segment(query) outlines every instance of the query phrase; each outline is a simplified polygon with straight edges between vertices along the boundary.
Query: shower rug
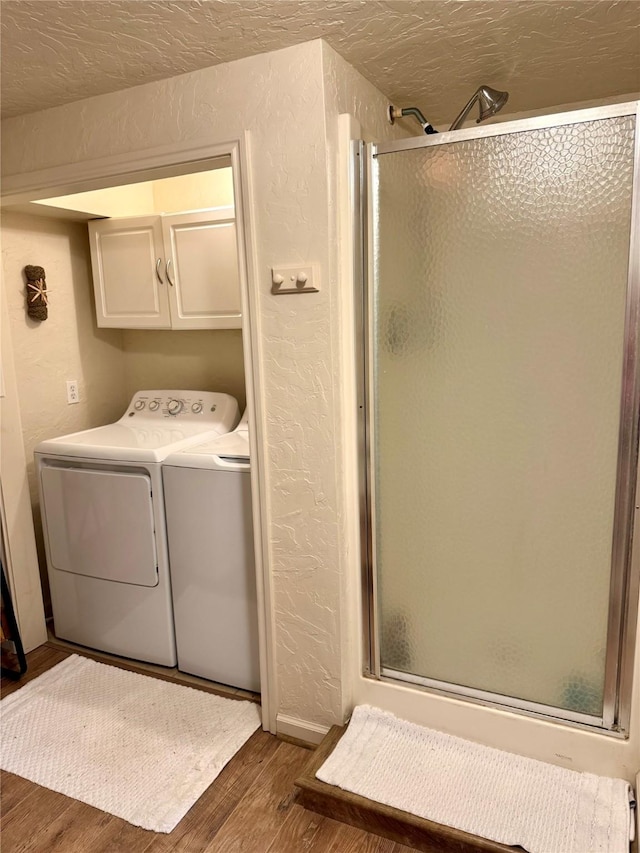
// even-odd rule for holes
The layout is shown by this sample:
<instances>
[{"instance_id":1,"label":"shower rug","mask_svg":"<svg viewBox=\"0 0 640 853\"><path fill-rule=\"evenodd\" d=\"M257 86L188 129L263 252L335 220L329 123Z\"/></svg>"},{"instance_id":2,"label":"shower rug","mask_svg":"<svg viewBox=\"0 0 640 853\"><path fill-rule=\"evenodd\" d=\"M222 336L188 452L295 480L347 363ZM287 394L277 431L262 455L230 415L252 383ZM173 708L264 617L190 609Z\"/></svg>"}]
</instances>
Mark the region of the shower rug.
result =
<instances>
[{"instance_id":1,"label":"shower rug","mask_svg":"<svg viewBox=\"0 0 640 853\"><path fill-rule=\"evenodd\" d=\"M74 655L0 701L2 749L1 768L147 829L167 833L171 831L260 724L259 707L254 703L223 698L203 691L124 670Z\"/></svg>"},{"instance_id":2,"label":"shower rug","mask_svg":"<svg viewBox=\"0 0 640 853\"><path fill-rule=\"evenodd\" d=\"M518 845L532 853L628 853L633 824L632 791L627 781L577 772L481 745L400 720L390 713L368 706L357 706L345 734L315 776L322 781L423 818L507 845Z\"/></svg>"}]
</instances>

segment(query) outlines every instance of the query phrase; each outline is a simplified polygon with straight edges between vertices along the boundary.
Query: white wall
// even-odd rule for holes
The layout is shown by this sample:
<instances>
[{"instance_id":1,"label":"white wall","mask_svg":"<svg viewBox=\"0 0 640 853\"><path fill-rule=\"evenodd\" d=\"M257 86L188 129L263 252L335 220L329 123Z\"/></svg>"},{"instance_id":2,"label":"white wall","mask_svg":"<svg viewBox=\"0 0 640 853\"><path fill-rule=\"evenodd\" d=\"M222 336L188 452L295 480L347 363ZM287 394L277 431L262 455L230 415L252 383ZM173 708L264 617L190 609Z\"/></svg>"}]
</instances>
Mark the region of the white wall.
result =
<instances>
[{"instance_id":1,"label":"white wall","mask_svg":"<svg viewBox=\"0 0 640 853\"><path fill-rule=\"evenodd\" d=\"M83 429L118 417L125 405L123 344L121 330L96 329L86 224L6 212L2 222L2 265L10 316L26 451L30 458L35 444L46 438ZM28 264L44 266L49 294L49 317L41 323L30 319L25 311L25 281L22 269ZM69 378L79 381L80 403L75 405L67 405L66 382Z\"/></svg>"},{"instance_id":2,"label":"white wall","mask_svg":"<svg viewBox=\"0 0 640 853\"><path fill-rule=\"evenodd\" d=\"M154 212L161 213L168 213L202 209L210 207L229 206L234 204L233 181L232 167L227 167L194 174L182 175L153 182Z\"/></svg>"},{"instance_id":3,"label":"white wall","mask_svg":"<svg viewBox=\"0 0 640 853\"><path fill-rule=\"evenodd\" d=\"M62 208L68 210L85 212L98 216L137 216L148 215L155 212L154 190L152 181L106 188L101 190L79 193L73 195L53 197L38 200L37 204L46 207Z\"/></svg>"}]
</instances>

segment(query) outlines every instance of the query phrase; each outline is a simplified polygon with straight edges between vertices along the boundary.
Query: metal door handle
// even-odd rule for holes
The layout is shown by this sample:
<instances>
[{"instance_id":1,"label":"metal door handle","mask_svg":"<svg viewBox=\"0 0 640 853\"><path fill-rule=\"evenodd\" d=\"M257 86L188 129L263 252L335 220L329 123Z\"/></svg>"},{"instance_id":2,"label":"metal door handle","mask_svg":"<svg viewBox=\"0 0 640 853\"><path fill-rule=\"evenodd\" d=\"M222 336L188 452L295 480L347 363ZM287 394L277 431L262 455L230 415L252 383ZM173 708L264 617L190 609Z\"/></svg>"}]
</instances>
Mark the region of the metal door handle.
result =
<instances>
[{"instance_id":1,"label":"metal door handle","mask_svg":"<svg viewBox=\"0 0 640 853\"><path fill-rule=\"evenodd\" d=\"M160 271L160 267L162 262L162 258L158 258L156 264L156 273L158 281L160 284L164 284L164 282L161 276Z\"/></svg>"},{"instance_id":2,"label":"metal door handle","mask_svg":"<svg viewBox=\"0 0 640 853\"><path fill-rule=\"evenodd\" d=\"M167 279L170 285L174 287L174 283L171 278L169 270L172 262L170 258L166 264L166 273Z\"/></svg>"}]
</instances>

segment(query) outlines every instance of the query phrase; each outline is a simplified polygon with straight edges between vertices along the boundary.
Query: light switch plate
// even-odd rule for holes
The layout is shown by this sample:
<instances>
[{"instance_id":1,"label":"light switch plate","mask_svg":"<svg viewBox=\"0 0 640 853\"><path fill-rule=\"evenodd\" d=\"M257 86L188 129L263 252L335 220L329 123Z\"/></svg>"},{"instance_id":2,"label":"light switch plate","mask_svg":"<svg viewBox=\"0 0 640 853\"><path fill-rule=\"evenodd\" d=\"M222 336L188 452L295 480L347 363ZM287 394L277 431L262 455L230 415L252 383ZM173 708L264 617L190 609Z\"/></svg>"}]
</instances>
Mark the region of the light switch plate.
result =
<instances>
[{"instance_id":1,"label":"light switch plate","mask_svg":"<svg viewBox=\"0 0 640 853\"><path fill-rule=\"evenodd\" d=\"M271 293L275 295L287 294L319 292L319 276L317 268L314 264L272 268L271 273L272 286L271 287Z\"/></svg>"}]
</instances>

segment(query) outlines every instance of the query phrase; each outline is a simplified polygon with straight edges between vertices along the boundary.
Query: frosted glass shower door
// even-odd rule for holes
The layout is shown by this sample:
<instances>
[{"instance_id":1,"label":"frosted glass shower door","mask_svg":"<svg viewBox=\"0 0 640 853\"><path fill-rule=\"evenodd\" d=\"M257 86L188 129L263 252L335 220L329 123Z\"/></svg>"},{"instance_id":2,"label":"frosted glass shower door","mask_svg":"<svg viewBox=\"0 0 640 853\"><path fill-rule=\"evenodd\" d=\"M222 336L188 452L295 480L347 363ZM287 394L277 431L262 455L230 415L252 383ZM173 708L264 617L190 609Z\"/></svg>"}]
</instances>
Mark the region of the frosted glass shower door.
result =
<instances>
[{"instance_id":1,"label":"frosted glass shower door","mask_svg":"<svg viewBox=\"0 0 640 853\"><path fill-rule=\"evenodd\" d=\"M369 365L373 547L377 592L376 619L381 675L508 698L602 719L616 499L633 172L634 115L612 118L378 153L372 157L372 280L369 286Z\"/></svg>"}]
</instances>

